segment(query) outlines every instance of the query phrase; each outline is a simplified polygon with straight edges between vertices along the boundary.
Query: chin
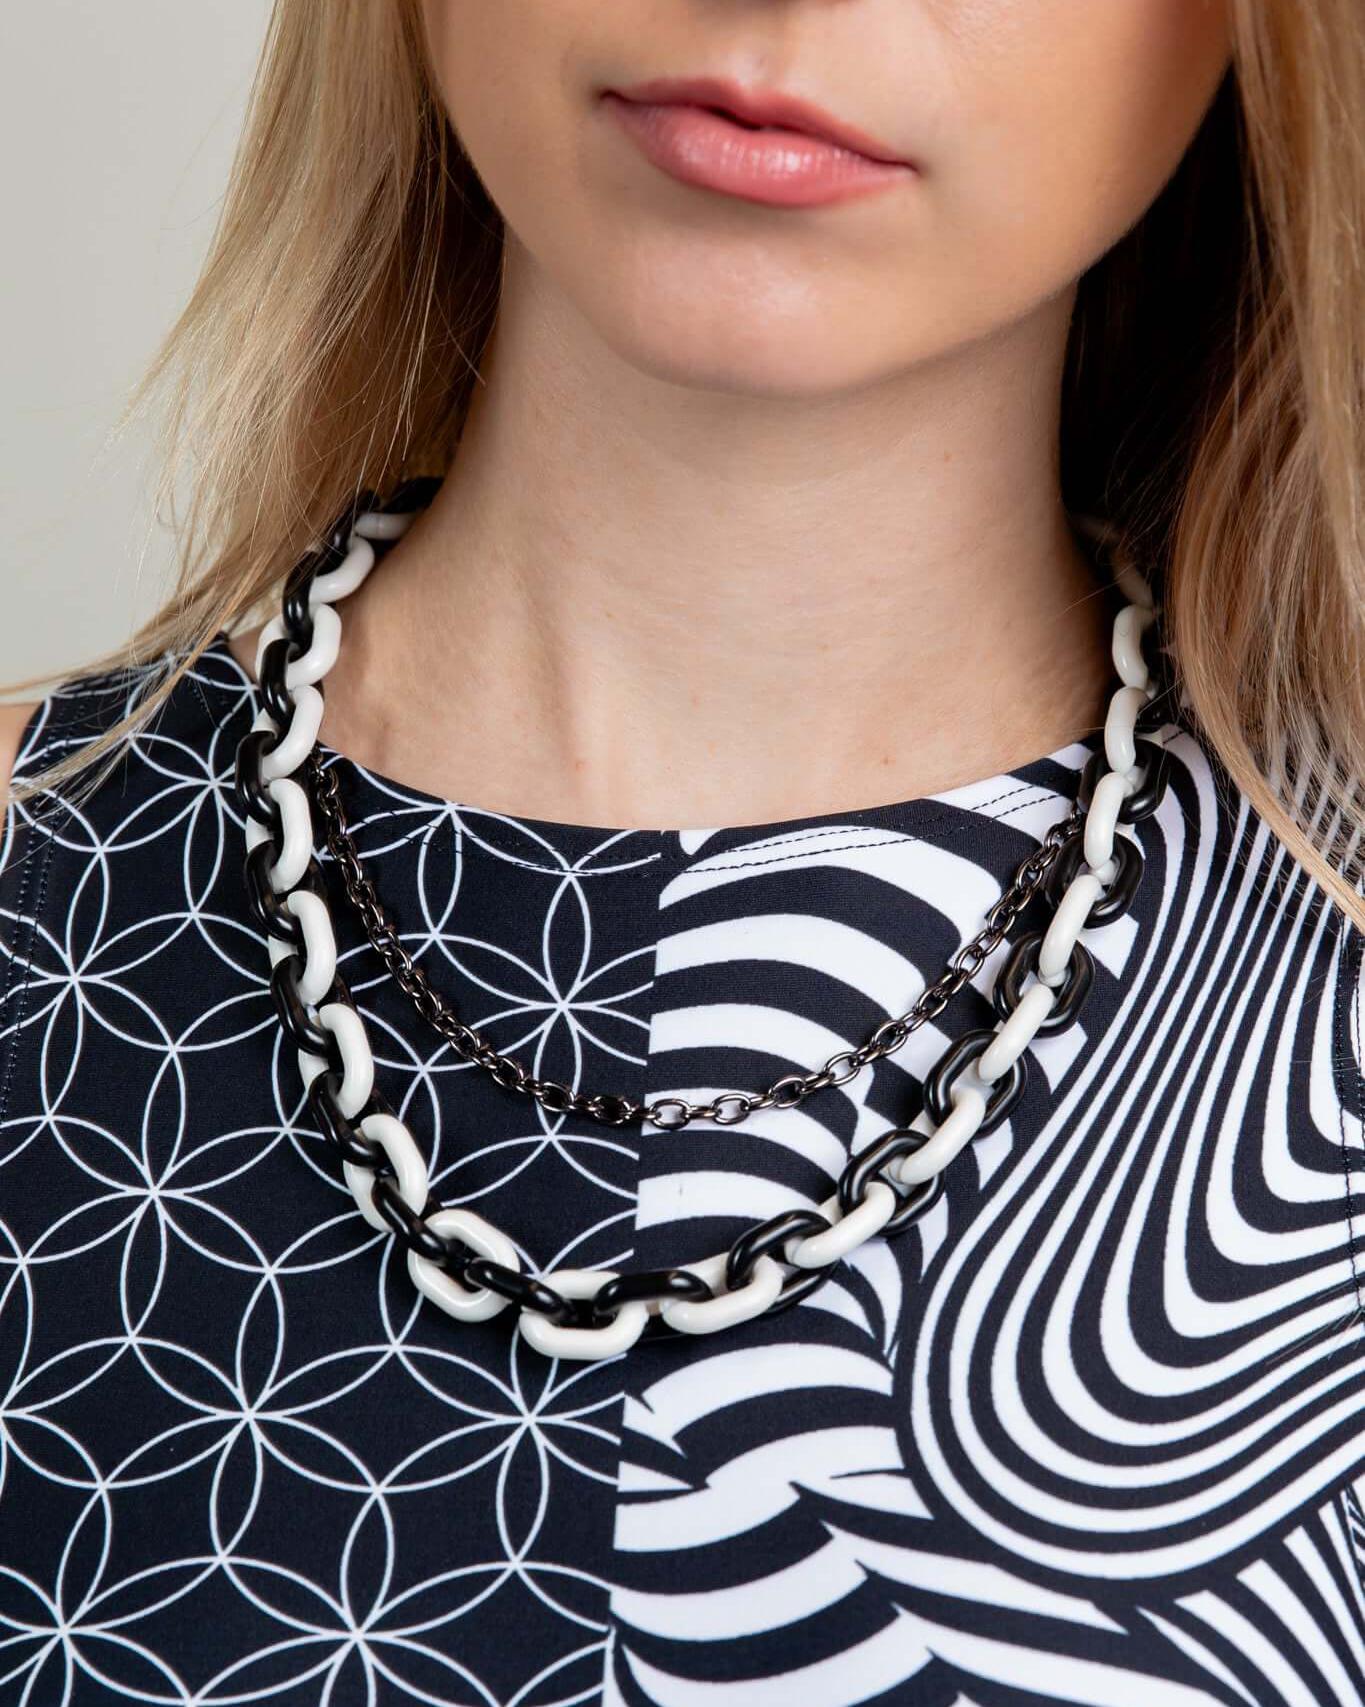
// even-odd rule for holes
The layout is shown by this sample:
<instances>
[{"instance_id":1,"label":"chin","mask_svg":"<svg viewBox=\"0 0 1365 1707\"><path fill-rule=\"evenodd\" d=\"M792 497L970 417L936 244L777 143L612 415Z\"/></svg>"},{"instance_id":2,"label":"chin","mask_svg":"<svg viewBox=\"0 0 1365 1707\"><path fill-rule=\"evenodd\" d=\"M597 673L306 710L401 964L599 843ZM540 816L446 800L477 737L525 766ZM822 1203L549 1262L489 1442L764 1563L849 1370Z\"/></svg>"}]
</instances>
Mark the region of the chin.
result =
<instances>
[{"instance_id":1,"label":"chin","mask_svg":"<svg viewBox=\"0 0 1365 1707\"><path fill-rule=\"evenodd\" d=\"M746 293L737 301L700 279L665 292L631 289L585 307L603 340L623 362L660 380L696 389L779 399L813 398L861 388L885 377L903 361L902 351L884 348L865 325L856 325L846 302L837 306L807 293Z\"/></svg>"}]
</instances>

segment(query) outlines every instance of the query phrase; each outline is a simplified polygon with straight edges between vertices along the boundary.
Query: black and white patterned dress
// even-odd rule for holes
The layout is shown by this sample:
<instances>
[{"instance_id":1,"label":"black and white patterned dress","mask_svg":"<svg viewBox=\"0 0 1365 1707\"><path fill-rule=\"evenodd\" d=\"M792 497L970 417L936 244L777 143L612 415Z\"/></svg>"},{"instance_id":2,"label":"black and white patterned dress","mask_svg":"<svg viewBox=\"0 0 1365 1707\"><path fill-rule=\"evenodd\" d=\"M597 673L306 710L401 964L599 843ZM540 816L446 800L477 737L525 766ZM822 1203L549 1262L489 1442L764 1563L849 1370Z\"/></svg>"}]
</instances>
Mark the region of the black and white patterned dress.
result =
<instances>
[{"instance_id":1,"label":"black and white patterned dress","mask_svg":"<svg viewBox=\"0 0 1365 1707\"><path fill-rule=\"evenodd\" d=\"M1074 1026L1034 1039L1023 1100L949 1167L946 1195L923 1223L864 1245L803 1303L732 1330L646 1342L601 1363L546 1359L498 1318L460 1325L418 1298L394 1242L363 1223L316 1130L268 991L268 953L246 901L232 761L260 700L221 634L120 766L83 805L47 798L7 813L0 874L0 1702L555 1707L1025 1706L1300 1707L1365 1701L1365 1328L1362 1324L1361 940L1252 813L1190 726L1166 725L1171 780L1157 814L1133 826L1147 859L1133 908L1090 938L1098 972ZM411 951L462 1016L542 1075L637 1096L706 1096L812 1067L908 1006L982 920L1019 860L1065 808L1097 735L1006 774L893 806L704 832L605 829L509 816L401 787L325 749L369 868ZM747 1223L827 1197L847 1155L914 1112L920 1077L959 1031L988 1023L996 958L897 1054L792 1110L672 1133L554 1116L458 1060L394 987L334 882L342 972L370 1026L381 1090L427 1145L437 1194L483 1212L515 1240L526 1268L660 1266L722 1251ZM17 774L94 737L138 689L135 675L83 673L63 682L28 723Z\"/></svg>"}]
</instances>

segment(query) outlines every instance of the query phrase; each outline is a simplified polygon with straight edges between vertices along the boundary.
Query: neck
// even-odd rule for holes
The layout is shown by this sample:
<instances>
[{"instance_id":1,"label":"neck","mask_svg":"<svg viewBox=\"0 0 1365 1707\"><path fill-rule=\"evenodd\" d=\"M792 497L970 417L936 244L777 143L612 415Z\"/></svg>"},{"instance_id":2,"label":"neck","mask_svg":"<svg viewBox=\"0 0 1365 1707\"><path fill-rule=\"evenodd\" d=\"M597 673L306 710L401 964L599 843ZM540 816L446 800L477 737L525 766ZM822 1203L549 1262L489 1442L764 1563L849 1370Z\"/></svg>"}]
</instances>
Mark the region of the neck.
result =
<instances>
[{"instance_id":1,"label":"neck","mask_svg":"<svg viewBox=\"0 0 1365 1707\"><path fill-rule=\"evenodd\" d=\"M840 395L754 395L653 377L619 358L517 249L511 249L498 321L459 450L434 504L342 610L346 638L328 684L323 739L361 763L439 795L510 813L589 823L657 827L756 822L906 799L1010 768L1096 728L1110 687L1110 611L1060 504L1057 457L1060 380L1070 299L1057 299L1003 334Z\"/></svg>"}]
</instances>

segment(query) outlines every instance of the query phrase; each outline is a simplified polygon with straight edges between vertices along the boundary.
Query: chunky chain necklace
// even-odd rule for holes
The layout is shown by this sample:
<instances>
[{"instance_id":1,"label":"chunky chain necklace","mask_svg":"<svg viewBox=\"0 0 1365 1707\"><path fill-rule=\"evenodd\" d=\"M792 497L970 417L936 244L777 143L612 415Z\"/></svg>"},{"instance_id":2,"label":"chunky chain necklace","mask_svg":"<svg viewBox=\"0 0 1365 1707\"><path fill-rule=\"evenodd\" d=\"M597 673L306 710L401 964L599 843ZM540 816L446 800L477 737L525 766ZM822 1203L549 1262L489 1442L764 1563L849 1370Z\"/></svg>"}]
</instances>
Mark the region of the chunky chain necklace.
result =
<instances>
[{"instance_id":1,"label":"chunky chain necklace","mask_svg":"<svg viewBox=\"0 0 1365 1707\"><path fill-rule=\"evenodd\" d=\"M1094 961L1080 936L1127 911L1143 869L1139 842L1117 831L1154 813L1166 789L1169 756L1152 736L1167 720L1173 688L1145 647L1158 613L1147 583L1129 563L1113 566L1127 601L1114 619L1113 658L1120 679L1106 718L1103 743L1081 772L1076 801L1020 865L985 923L905 1015L883 1021L860 1047L833 1055L817 1072L787 1075L760 1093L730 1092L700 1106L675 1097L649 1104L536 1079L456 1017L403 948L345 827L334 772L320 762L321 681L338 656L342 625L335 605L355 589L433 495L440 481L423 478L402 483L386 501L364 491L286 579L281 611L262 630L256 656L261 708L236 752L235 785L244 812L246 888L252 911L266 931L271 991L285 1034L295 1047L310 1109L338 1158L363 1218L404 1245L411 1279L423 1295L458 1320L478 1321L516 1305L516 1326L529 1344L551 1357L598 1358L621 1353L641 1339L710 1332L789 1306L820 1285L846 1256L874 1235L892 1236L927 1214L943 1193L943 1170L968 1141L1002 1123L1025 1089L1028 1043L1070 1024L1093 979ZM314 807L367 935L416 1009L468 1059L549 1109L618 1124L641 1117L672 1131L694 1118L731 1124L759 1107L789 1108L898 1048L974 975L1036 893L1054 906L1049 926L1018 937L993 983L997 1025L967 1031L946 1050L924 1080L924 1105L911 1124L890 1129L852 1157L822 1205L784 1211L745 1230L724 1253L678 1267L622 1272L568 1268L528 1275L508 1237L476 1212L440 1203L415 1138L377 1088L367 1030L339 970L326 881L315 852Z\"/></svg>"}]
</instances>

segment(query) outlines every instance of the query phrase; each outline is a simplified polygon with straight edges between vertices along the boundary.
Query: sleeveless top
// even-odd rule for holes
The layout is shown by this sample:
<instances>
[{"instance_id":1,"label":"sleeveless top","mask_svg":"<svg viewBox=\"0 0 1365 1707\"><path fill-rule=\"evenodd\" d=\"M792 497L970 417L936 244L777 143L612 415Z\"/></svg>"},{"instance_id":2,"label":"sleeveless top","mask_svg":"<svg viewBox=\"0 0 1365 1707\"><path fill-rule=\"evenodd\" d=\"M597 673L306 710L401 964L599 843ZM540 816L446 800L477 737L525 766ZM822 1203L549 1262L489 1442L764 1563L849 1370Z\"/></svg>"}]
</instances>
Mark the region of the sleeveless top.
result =
<instances>
[{"instance_id":1,"label":"sleeveless top","mask_svg":"<svg viewBox=\"0 0 1365 1707\"><path fill-rule=\"evenodd\" d=\"M88 799L48 794L6 812L0 880L0 1700L30 1703L516 1704L1016 1707L1053 1700L1104 1707L1302 1706L1365 1700L1362 938L1260 822L1186 718L1163 729L1171 780L1157 813L1133 825L1146 865L1128 913L1089 934L1096 977L1072 1025L1032 1042L1024 1097L947 1168L945 1194L923 1222L866 1243L798 1305L713 1334L649 1340L599 1363L546 1358L513 1331L514 1312L460 1324L418 1297L396 1242L363 1222L317 1129L269 993L266 942L247 904L233 759L261 701L221 633ZM459 1015L543 1077L640 1098L758 1088L859 1042L936 979L1073 794L1100 732L1002 775L871 809L700 831L591 826L509 815L405 787L324 747L369 870L409 949ZM988 993L1005 947L902 1049L799 1106L671 1132L554 1115L462 1060L411 1008L368 943L324 849L344 976L370 1028L380 1088L426 1146L435 1191L506 1230L528 1269L665 1267L720 1252L753 1221L826 1198L849 1155L915 1112L922 1076L962 1030L995 1023ZM16 775L96 737L137 694L148 666L65 678L31 716Z\"/></svg>"}]
</instances>

